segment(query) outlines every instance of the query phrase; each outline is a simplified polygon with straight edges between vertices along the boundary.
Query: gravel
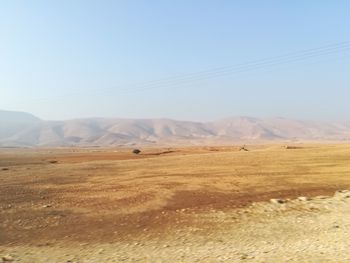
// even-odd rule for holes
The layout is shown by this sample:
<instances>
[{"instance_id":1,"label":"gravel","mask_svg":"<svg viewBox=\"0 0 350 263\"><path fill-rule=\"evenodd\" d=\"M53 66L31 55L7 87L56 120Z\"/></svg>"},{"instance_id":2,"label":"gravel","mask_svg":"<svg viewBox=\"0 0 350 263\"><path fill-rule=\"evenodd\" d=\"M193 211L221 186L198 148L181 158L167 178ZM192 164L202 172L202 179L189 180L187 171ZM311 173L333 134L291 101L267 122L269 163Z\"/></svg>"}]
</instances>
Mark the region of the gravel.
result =
<instances>
[{"instance_id":1,"label":"gravel","mask_svg":"<svg viewBox=\"0 0 350 263\"><path fill-rule=\"evenodd\" d=\"M322 196L313 198L304 197L286 202L265 202L255 203L246 208L227 211L217 211L199 215L197 219L196 229L186 229L145 240L133 240L133 242L121 242L104 244L62 243L58 242L45 246L0 246L0 253L3 263L7 257L15 262L150 262L309 262L350 262L350 191L337 191L333 197ZM198 225L203 227L198 229Z\"/></svg>"}]
</instances>

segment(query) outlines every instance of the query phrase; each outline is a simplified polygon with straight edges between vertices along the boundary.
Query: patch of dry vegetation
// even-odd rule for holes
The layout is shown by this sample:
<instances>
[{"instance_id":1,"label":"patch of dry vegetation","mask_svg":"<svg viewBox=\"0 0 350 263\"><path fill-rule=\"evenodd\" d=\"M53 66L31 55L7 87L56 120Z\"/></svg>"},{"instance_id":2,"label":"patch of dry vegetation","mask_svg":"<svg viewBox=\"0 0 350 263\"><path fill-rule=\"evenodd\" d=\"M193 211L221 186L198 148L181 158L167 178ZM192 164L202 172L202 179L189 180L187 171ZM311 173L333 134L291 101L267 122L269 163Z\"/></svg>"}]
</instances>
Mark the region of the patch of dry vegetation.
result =
<instances>
[{"instance_id":1,"label":"patch of dry vegetation","mask_svg":"<svg viewBox=\"0 0 350 263\"><path fill-rule=\"evenodd\" d=\"M258 202L276 198L295 198L299 196L310 196L330 194L336 190L350 188L350 145L304 145L291 151L280 145L269 146L245 146L250 151L239 151L239 147L206 147L173 149L143 149L137 156L128 149L92 149L7 150L0 153L0 168L9 168L0 170L0 244L5 245L26 244L39 245L46 242L87 242L91 243L116 242L128 242L136 238L150 240L161 237L166 238L166 233L192 228L207 229L216 229L210 222L207 227L198 218L214 211L226 212Z\"/></svg>"}]
</instances>

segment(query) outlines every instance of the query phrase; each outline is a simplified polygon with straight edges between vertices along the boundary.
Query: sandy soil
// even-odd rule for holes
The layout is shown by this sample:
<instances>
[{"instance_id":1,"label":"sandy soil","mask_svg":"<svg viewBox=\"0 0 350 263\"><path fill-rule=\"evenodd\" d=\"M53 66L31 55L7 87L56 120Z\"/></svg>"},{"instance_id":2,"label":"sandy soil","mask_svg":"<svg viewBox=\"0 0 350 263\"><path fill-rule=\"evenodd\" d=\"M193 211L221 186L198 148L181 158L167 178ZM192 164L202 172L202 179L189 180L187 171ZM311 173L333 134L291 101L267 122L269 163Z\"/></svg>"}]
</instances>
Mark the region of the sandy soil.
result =
<instances>
[{"instance_id":1,"label":"sandy soil","mask_svg":"<svg viewBox=\"0 0 350 263\"><path fill-rule=\"evenodd\" d=\"M348 252L350 248L349 234L350 218L350 192L342 193L337 192L333 197L316 197L309 201L291 200L283 204L275 204L263 202L255 203L248 207L229 212L217 211L212 211L204 215L197 216L197 220L202 226L190 227L164 233L156 238L139 237L127 242L102 243L96 244L69 242L48 243L37 246L2 246L0 250L6 258L21 262L181 262L350 262L350 256Z\"/></svg>"},{"instance_id":2,"label":"sandy soil","mask_svg":"<svg viewBox=\"0 0 350 263\"><path fill-rule=\"evenodd\" d=\"M134 155L125 149L51 149L29 150L7 149L0 152L0 254L4 259L25 262L117 262L121 261L162 262L239 262L243 260L255 262L348 262L349 237L350 209L347 193L339 193L333 198L315 198L310 201L290 201L284 204L273 204L267 201L271 198L295 198L299 196L333 195L336 190L350 188L350 147L346 145L308 145L295 149L287 149L279 145L248 147L249 151L238 151L237 147L209 147L174 149L145 149L141 155Z\"/></svg>"}]
</instances>

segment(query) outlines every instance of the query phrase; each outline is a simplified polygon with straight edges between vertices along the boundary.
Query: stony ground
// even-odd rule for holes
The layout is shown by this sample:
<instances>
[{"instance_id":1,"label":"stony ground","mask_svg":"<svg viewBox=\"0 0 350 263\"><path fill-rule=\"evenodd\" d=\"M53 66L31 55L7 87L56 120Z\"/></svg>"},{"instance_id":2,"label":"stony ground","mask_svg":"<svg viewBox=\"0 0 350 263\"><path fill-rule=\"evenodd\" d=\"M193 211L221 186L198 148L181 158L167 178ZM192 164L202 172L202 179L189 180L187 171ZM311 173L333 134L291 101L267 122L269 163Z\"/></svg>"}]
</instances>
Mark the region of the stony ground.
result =
<instances>
[{"instance_id":1,"label":"stony ground","mask_svg":"<svg viewBox=\"0 0 350 263\"><path fill-rule=\"evenodd\" d=\"M272 200L268 202L254 203L249 207L229 212L215 211L197 216L196 220L203 223L204 228L188 228L168 233L153 239L136 238L132 241L100 244L75 243L44 244L40 246L0 246L0 252L3 256L3 261L24 262L137 262L350 262L350 191L337 191L333 197L319 196L311 199L301 198L294 200Z\"/></svg>"},{"instance_id":2,"label":"stony ground","mask_svg":"<svg viewBox=\"0 0 350 263\"><path fill-rule=\"evenodd\" d=\"M350 189L350 145L335 145L299 145L295 147L286 147L279 145L247 146L248 151L239 151L239 147L206 147L175 149L143 149L139 156L126 149L0 149L0 262L205 262L350 262L350 229L350 192L334 192L340 189Z\"/></svg>"}]
</instances>

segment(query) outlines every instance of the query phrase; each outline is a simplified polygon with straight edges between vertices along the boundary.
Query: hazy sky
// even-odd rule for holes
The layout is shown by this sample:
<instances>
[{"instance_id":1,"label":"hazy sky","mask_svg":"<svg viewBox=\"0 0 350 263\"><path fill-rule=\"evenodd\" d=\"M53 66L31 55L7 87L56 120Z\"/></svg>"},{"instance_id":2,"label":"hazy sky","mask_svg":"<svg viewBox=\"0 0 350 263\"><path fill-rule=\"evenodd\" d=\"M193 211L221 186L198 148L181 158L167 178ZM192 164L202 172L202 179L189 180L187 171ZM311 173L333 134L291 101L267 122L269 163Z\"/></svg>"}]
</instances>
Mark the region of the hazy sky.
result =
<instances>
[{"instance_id":1,"label":"hazy sky","mask_svg":"<svg viewBox=\"0 0 350 263\"><path fill-rule=\"evenodd\" d=\"M260 117L273 116L314 119L350 119L350 50L337 50L305 59L287 60L257 67L248 67L242 72L235 70L223 76L214 77L208 73L195 77L186 75L215 68L232 66L247 62L270 58L307 49L313 49L350 40L350 1L303 0L277 1L262 0L220 1L213 0L139 1L126 0L122 1L25 1L5 0L0 2L0 109L28 111L44 119L62 119L93 116L145 118L162 117L192 120L207 120L236 115L247 115ZM177 75L185 79L176 79Z\"/></svg>"}]
</instances>

